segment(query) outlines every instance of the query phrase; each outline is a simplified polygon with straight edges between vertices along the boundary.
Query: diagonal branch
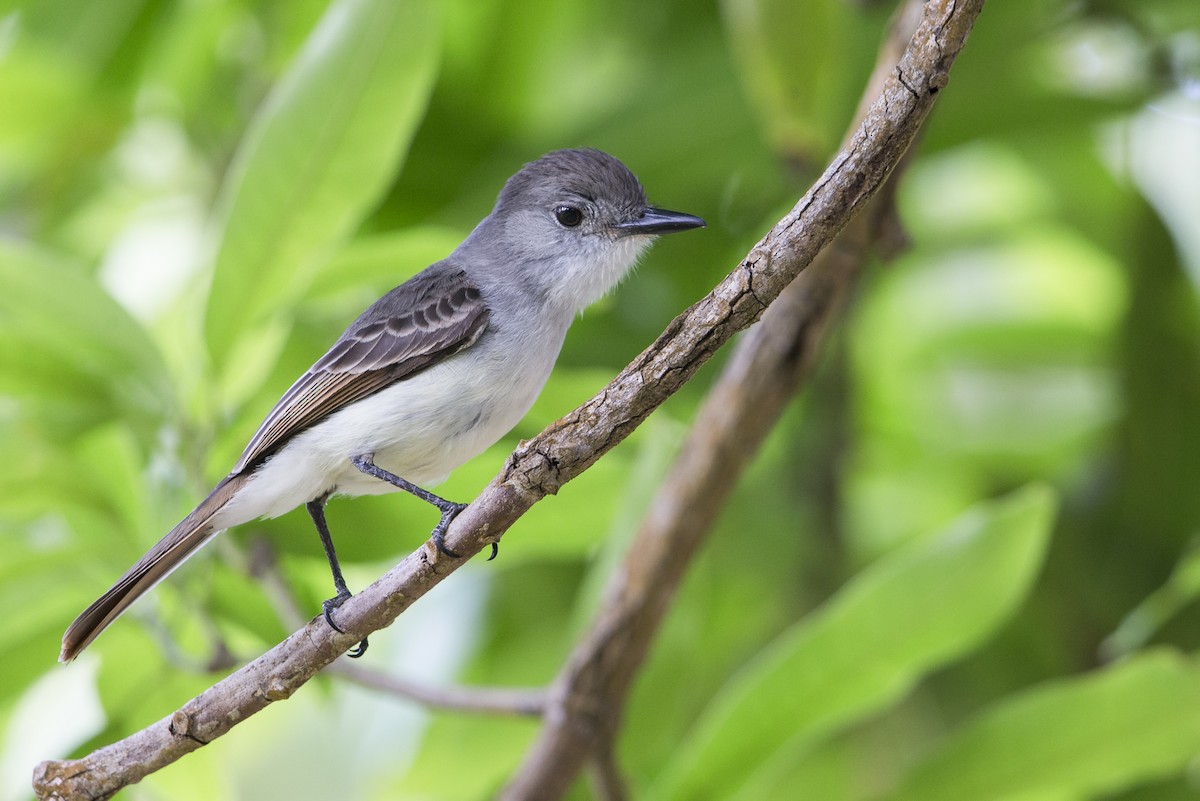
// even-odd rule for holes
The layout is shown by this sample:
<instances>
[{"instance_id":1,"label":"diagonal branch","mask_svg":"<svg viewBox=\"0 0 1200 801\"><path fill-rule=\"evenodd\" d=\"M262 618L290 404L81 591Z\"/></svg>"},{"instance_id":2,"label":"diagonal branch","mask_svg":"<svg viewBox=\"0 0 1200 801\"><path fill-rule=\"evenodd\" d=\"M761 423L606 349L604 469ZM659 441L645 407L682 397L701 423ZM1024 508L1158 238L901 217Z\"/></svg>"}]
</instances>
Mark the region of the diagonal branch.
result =
<instances>
[{"instance_id":1,"label":"diagonal branch","mask_svg":"<svg viewBox=\"0 0 1200 801\"><path fill-rule=\"evenodd\" d=\"M342 659L327 667L328 672L364 687L431 708L490 715L520 717L537 717L544 713L547 693L545 689L485 687L435 686L395 676ZM304 617L280 571L275 550L265 538L256 538L250 547L249 571L264 589L284 625L298 627L304 625Z\"/></svg>"},{"instance_id":2,"label":"diagonal branch","mask_svg":"<svg viewBox=\"0 0 1200 801\"><path fill-rule=\"evenodd\" d=\"M517 773L499 797L505 801L563 797L584 764L602 759L610 765L623 709L632 684L685 573L742 472L803 382L811 375L827 333L873 252L893 250L893 233L898 227L892 203L893 180L775 301L759 323L745 334L700 410L674 464L657 493L619 569L611 576L596 618L574 650L552 686L542 728ZM892 69L899 53L920 19L922 0L908 0L897 14L866 91L860 117Z\"/></svg>"},{"instance_id":3,"label":"diagonal branch","mask_svg":"<svg viewBox=\"0 0 1200 801\"><path fill-rule=\"evenodd\" d=\"M930 0L921 25L858 131L813 187L714 291L670 323L666 331L601 393L516 450L500 474L457 519L447 535L448 548L470 556L495 541L535 502L575 477L623 439L738 331L747 328L877 191L914 138L947 80L949 71L983 5L983 0ZM78 760L43 762L34 771L34 789L40 798L103 799L222 735L272 702L285 699L359 640L393 622L407 607L465 562L444 557L428 542L338 610L344 633L332 631L320 617L160 721Z\"/></svg>"}]
</instances>

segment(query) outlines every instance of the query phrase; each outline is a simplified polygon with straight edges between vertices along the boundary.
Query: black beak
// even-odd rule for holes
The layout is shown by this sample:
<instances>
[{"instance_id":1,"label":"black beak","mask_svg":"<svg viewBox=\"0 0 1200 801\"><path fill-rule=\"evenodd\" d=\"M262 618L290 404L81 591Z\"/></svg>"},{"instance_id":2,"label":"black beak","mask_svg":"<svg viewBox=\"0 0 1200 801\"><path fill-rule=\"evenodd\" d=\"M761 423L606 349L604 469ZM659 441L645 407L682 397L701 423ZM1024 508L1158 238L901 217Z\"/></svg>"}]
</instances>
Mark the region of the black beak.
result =
<instances>
[{"instance_id":1,"label":"black beak","mask_svg":"<svg viewBox=\"0 0 1200 801\"><path fill-rule=\"evenodd\" d=\"M655 235L682 231L706 226L705 220L693 215L651 207L647 207L639 217L618 224L614 226L619 236L635 235Z\"/></svg>"}]
</instances>

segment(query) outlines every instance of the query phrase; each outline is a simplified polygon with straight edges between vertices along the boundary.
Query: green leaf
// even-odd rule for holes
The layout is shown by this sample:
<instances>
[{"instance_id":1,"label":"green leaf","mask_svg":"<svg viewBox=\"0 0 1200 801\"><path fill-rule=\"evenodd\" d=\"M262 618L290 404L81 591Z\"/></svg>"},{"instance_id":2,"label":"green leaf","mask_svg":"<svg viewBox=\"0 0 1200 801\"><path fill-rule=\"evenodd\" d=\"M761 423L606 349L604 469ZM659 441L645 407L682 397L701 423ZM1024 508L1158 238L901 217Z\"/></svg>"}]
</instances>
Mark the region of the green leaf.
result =
<instances>
[{"instance_id":1,"label":"green leaf","mask_svg":"<svg viewBox=\"0 0 1200 801\"><path fill-rule=\"evenodd\" d=\"M1126 615L1115 630L1103 642L1103 653L1112 658L1124 657L1145 646L1155 636L1160 634L1170 620L1193 603L1200 594L1200 550L1194 549L1182 556L1165 583L1156 589Z\"/></svg>"},{"instance_id":2,"label":"green leaf","mask_svg":"<svg viewBox=\"0 0 1200 801\"><path fill-rule=\"evenodd\" d=\"M436 73L440 38L437 5L426 2L398 3L387 0L341 0L330 7L283 78L265 102L246 135L222 192L224 231L217 256L206 320L206 335L213 360L223 364L240 339L269 321L278 310L293 304L310 283L325 249L349 235L390 185L422 117Z\"/></svg>"},{"instance_id":3,"label":"green leaf","mask_svg":"<svg viewBox=\"0 0 1200 801\"><path fill-rule=\"evenodd\" d=\"M0 392L37 400L27 406L30 414L38 416L57 436L118 416L151 432L173 406L173 394L162 357L147 333L92 277L50 254L12 241L0 241L0 380Z\"/></svg>"},{"instance_id":4,"label":"green leaf","mask_svg":"<svg viewBox=\"0 0 1200 801\"><path fill-rule=\"evenodd\" d=\"M979 504L937 536L923 539L875 562L832 598L826 607L787 631L720 692L663 773L653 799L722 798L781 746L794 751L813 745L850 723L864 718L902 697L925 673L970 651L1007 618L1020 603L1040 565L1051 526L1055 501L1049 489L1034 485L995 502Z\"/></svg>"},{"instance_id":5,"label":"green leaf","mask_svg":"<svg viewBox=\"0 0 1200 801\"><path fill-rule=\"evenodd\" d=\"M56 660L61 634L66 625L88 600L78 588L77 573L71 569L71 561L79 556L79 550L68 546L48 546L30 541L30 537L5 536L0 541L4 549L4 563L0 567L0 601L6 609L19 610L0 630L0 652L8 656L0 667L0 706L18 696Z\"/></svg>"},{"instance_id":6,"label":"green leaf","mask_svg":"<svg viewBox=\"0 0 1200 801\"><path fill-rule=\"evenodd\" d=\"M354 315L380 295L427 266L448 256L464 238L467 232L433 225L422 225L370 236L360 236L332 255L320 268L309 293L309 301L323 301L343 295L356 294L355 303L345 309Z\"/></svg>"},{"instance_id":7,"label":"green leaf","mask_svg":"<svg viewBox=\"0 0 1200 801\"><path fill-rule=\"evenodd\" d=\"M1058 681L1011 698L973 720L915 769L887 801L915 801L1011 799L1054 797L1089 798L1183 770L1200 750L1200 665L1173 652L1156 650L1087 676Z\"/></svg>"},{"instance_id":8,"label":"green leaf","mask_svg":"<svg viewBox=\"0 0 1200 801\"><path fill-rule=\"evenodd\" d=\"M777 150L816 162L836 146L840 132L853 109L856 94L850 87L859 85L870 69L869 55L878 36L877 24L852 4L827 0L723 0L720 7L734 62L748 98Z\"/></svg>"}]
</instances>

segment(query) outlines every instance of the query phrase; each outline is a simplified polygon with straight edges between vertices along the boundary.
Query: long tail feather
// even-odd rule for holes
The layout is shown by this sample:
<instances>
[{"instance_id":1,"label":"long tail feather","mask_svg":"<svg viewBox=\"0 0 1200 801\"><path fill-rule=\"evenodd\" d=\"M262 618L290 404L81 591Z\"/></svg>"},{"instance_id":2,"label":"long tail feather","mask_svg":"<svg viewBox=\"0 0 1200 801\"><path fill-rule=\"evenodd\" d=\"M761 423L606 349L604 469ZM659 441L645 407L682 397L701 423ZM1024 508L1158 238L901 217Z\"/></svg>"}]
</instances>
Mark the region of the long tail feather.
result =
<instances>
[{"instance_id":1,"label":"long tail feather","mask_svg":"<svg viewBox=\"0 0 1200 801\"><path fill-rule=\"evenodd\" d=\"M135 601L177 567L218 532L211 521L245 483L247 475L239 474L224 478L214 489L207 498L155 545L106 592L78 616L64 634L59 658L62 663L72 660Z\"/></svg>"}]
</instances>

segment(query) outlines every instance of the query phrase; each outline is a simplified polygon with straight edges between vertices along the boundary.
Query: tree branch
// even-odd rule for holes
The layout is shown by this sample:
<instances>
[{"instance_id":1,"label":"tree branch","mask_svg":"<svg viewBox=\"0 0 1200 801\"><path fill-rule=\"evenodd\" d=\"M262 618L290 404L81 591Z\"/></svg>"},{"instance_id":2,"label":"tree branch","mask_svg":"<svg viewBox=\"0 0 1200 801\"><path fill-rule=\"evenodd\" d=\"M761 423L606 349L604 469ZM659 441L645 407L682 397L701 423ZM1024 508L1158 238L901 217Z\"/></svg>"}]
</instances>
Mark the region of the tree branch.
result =
<instances>
[{"instance_id":1,"label":"tree branch","mask_svg":"<svg viewBox=\"0 0 1200 801\"><path fill-rule=\"evenodd\" d=\"M328 672L365 687L425 706L448 710L506 716L539 716L544 712L547 696L545 689L442 686L435 686L390 675L343 659L328 666ZM298 627L304 625L304 618L281 573L274 548L264 536L251 542L249 564L250 573L263 587L277 613L286 626Z\"/></svg>"},{"instance_id":2,"label":"tree branch","mask_svg":"<svg viewBox=\"0 0 1200 801\"><path fill-rule=\"evenodd\" d=\"M756 326L746 333L701 408L679 454L628 549L623 566L612 574L597 616L554 681L542 728L519 770L500 796L503 801L558 798L565 794L583 765L611 759L628 691L690 563L743 471L797 390L811 374L827 333L871 254L881 246L890 252L896 227L890 184L781 294ZM860 120L890 73L902 49L920 19L922 0L908 0L898 13L881 51L858 114Z\"/></svg>"},{"instance_id":3,"label":"tree branch","mask_svg":"<svg viewBox=\"0 0 1200 801\"><path fill-rule=\"evenodd\" d=\"M671 323L661 336L597 396L516 450L501 472L456 520L447 537L448 548L470 556L498 539L533 504L579 474L623 439L738 331L748 327L878 190L922 125L983 4L983 0L942 0L929 3L921 26L856 135L818 181L715 290ZM344 633L334 632L319 618L156 723L79 760L41 762L34 771L34 789L40 798L103 799L220 736L272 702L285 699L359 640L393 622L404 610L466 561L442 555L428 542L338 610Z\"/></svg>"},{"instance_id":4,"label":"tree branch","mask_svg":"<svg viewBox=\"0 0 1200 801\"><path fill-rule=\"evenodd\" d=\"M354 664L343 661L330 666L329 671L365 687L378 690L438 709L513 717L536 717L543 714L547 703L547 692L543 689L504 688L498 687L436 687L395 677Z\"/></svg>"},{"instance_id":5,"label":"tree branch","mask_svg":"<svg viewBox=\"0 0 1200 801\"><path fill-rule=\"evenodd\" d=\"M609 748L595 751L591 756L590 782L594 797L599 801L626 801L629 797L626 786L617 766L615 756Z\"/></svg>"}]
</instances>

